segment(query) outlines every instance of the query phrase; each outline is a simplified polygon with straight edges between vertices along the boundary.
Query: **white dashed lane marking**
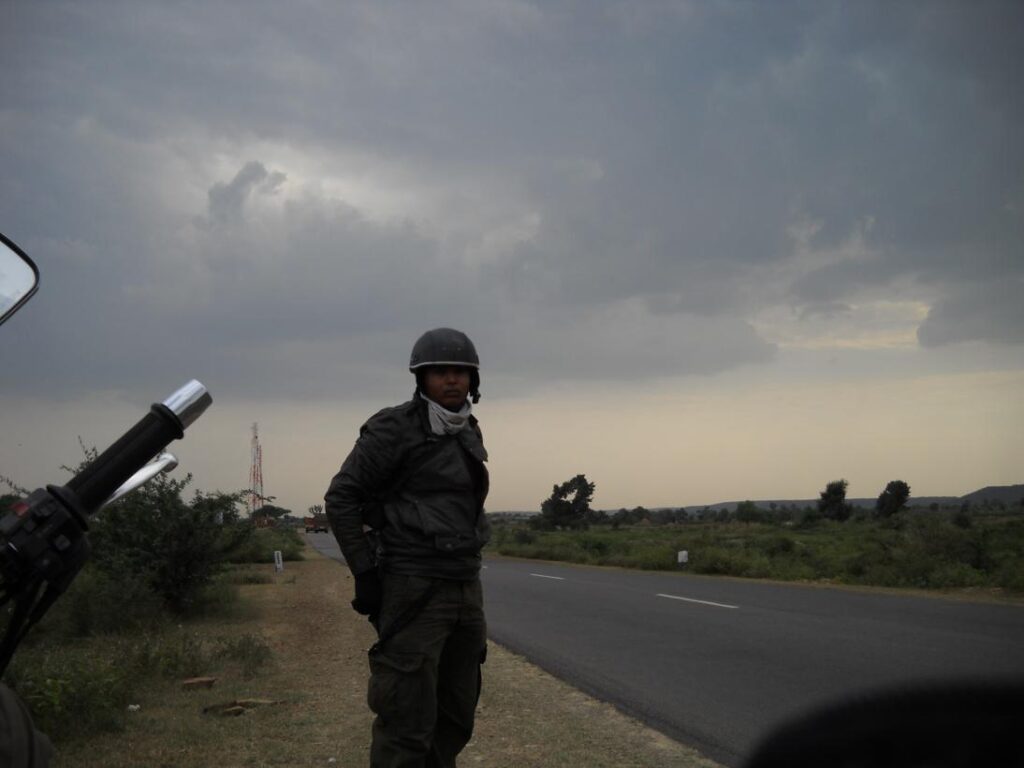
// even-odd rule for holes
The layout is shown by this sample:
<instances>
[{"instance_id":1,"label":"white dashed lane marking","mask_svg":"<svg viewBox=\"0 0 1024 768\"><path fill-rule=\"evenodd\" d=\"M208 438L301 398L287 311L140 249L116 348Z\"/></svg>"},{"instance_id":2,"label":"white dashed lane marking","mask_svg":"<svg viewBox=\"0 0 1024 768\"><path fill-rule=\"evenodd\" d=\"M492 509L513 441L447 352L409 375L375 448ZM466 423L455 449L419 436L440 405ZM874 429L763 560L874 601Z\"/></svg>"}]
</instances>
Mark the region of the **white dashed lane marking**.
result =
<instances>
[{"instance_id":1,"label":"white dashed lane marking","mask_svg":"<svg viewBox=\"0 0 1024 768\"><path fill-rule=\"evenodd\" d=\"M565 580L564 577L560 577L541 574L535 573L531 573L530 575L535 577L548 579L555 580Z\"/></svg>"},{"instance_id":2,"label":"white dashed lane marking","mask_svg":"<svg viewBox=\"0 0 1024 768\"><path fill-rule=\"evenodd\" d=\"M700 604L729 609L738 609L740 606L726 604L703 600L667 594L659 593L656 596L670 599Z\"/></svg>"}]
</instances>

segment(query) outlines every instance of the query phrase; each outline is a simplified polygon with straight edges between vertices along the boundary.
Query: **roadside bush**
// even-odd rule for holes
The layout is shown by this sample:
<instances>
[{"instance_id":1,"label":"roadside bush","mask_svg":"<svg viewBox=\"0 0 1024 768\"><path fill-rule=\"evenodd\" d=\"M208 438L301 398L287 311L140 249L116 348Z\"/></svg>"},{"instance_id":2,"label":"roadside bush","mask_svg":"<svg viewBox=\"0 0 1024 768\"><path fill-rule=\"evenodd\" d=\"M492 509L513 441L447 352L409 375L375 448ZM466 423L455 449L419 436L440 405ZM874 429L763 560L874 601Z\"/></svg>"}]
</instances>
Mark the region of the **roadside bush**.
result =
<instances>
[{"instance_id":1,"label":"roadside bush","mask_svg":"<svg viewBox=\"0 0 1024 768\"><path fill-rule=\"evenodd\" d=\"M730 550L717 547L709 547L697 553L691 554L691 567L694 572L709 575L741 575L743 568L743 556L734 550Z\"/></svg>"},{"instance_id":2,"label":"roadside bush","mask_svg":"<svg viewBox=\"0 0 1024 768\"><path fill-rule=\"evenodd\" d=\"M951 588L974 587L984 585L987 581L984 574L964 563L944 563L938 565L928 576L928 586L936 589Z\"/></svg>"},{"instance_id":3,"label":"roadside bush","mask_svg":"<svg viewBox=\"0 0 1024 768\"><path fill-rule=\"evenodd\" d=\"M531 544L536 541L537 535L532 531L528 529L517 529L513 535L513 541L517 544Z\"/></svg>"},{"instance_id":4,"label":"roadside bush","mask_svg":"<svg viewBox=\"0 0 1024 768\"><path fill-rule=\"evenodd\" d=\"M236 506L240 497L236 494L196 494L190 503L183 502L181 493L191 480L191 474L179 482L161 474L141 488L102 511L94 520L90 537L93 547L93 562L98 570L119 583L135 579L146 584L174 612L183 613L189 610L230 553L239 548L253 532L249 522L239 522Z\"/></svg>"},{"instance_id":5,"label":"roadside bush","mask_svg":"<svg viewBox=\"0 0 1024 768\"><path fill-rule=\"evenodd\" d=\"M1005 564L1000 568L995 577L995 583L1002 588L1015 592L1024 593L1024 562L1018 561Z\"/></svg>"},{"instance_id":6,"label":"roadside bush","mask_svg":"<svg viewBox=\"0 0 1024 768\"><path fill-rule=\"evenodd\" d=\"M609 548L609 544L606 540L593 536L588 536L584 535L579 537L577 541L582 550L598 559L608 554Z\"/></svg>"},{"instance_id":7,"label":"roadside bush","mask_svg":"<svg viewBox=\"0 0 1024 768\"><path fill-rule=\"evenodd\" d=\"M663 545L659 546L649 546L632 548L627 551L614 554L608 557L606 564L629 568L634 568L648 570L671 570L677 568L677 551L675 547Z\"/></svg>"},{"instance_id":8,"label":"roadside bush","mask_svg":"<svg viewBox=\"0 0 1024 768\"><path fill-rule=\"evenodd\" d=\"M90 650L67 645L57 647L20 649L7 672L5 680L18 694L30 709L36 727L56 741L64 741L95 731L117 731L124 725L122 718L130 693L131 671L117 655L101 655Z\"/></svg>"},{"instance_id":9,"label":"roadside bush","mask_svg":"<svg viewBox=\"0 0 1024 768\"><path fill-rule=\"evenodd\" d=\"M145 582L129 578L116 579L88 564L79 574L66 593L49 611L46 624L37 628L72 637L84 637L99 634L118 634L154 628L165 623L167 619L161 598L151 591Z\"/></svg>"},{"instance_id":10,"label":"roadside bush","mask_svg":"<svg viewBox=\"0 0 1024 768\"><path fill-rule=\"evenodd\" d=\"M274 551L280 550L284 561L298 561L303 559L302 554L304 543L298 532L291 528L264 528L253 530L250 536L236 548L226 555L226 561L232 563L274 563Z\"/></svg>"},{"instance_id":11,"label":"roadside bush","mask_svg":"<svg viewBox=\"0 0 1024 768\"><path fill-rule=\"evenodd\" d=\"M778 559L771 561L768 577L774 579L790 581L808 581L819 578L818 571L813 564L790 559Z\"/></svg>"},{"instance_id":12,"label":"roadside bush","mask_svg":"<svg viewBox=\"0 0 1024 768\"><path fill-rule=\"evenodd\" d=\"M767 523L744 522L694 522L682 534L678 528L624 525L617 530L563 531L509 530L496 550L503 555L654 570L674 570L678 550L690 551L688 571L702 574L790 580L831 580L845 583L891 587L944 588L991 586L1024 593L1024 519L975 517L970 528L957 527L948 517L905 510L885 519L858 518L853 523L817 518L813 509L805 525L781 528Z\"/></svg>"},{"instance_id":13,"label":"roadside bush","mask_svg":"<svg viewBox=\"0 0 1024 768\"><path fill-rule=\"evenodd\" d=\"M776 535L766 541L763 548L765 553L770 557L774 557L791 554L796 550L796 544L792 538L782 535Z\"/></svg>"}]
</instances>

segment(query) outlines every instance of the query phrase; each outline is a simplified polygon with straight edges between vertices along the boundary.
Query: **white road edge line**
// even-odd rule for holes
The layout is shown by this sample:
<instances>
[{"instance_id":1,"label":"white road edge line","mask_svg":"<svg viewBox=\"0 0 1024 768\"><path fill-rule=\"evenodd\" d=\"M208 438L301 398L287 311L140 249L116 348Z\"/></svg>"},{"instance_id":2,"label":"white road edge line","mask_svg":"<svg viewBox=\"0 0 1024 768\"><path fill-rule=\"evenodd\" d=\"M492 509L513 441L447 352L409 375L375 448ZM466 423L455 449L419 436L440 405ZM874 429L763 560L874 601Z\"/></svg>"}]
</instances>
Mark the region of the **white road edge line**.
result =
<instances>
[{"instance_id":1,"label":"white road edge line","mask_svg":"<svg viewBox=\"0 0 1024 768\"><path fill-rule=\"evenodd\" d=\"M556 580L565 580L564 577L560 577L541 574L535 573L531 573L530 575L535 577Z\"/></svg>"},{"instance_id":2,"label":"white road edge line","mask_svg":"<svg viewBox=\"0 0 1024 768\"><path fill-rule=\"evenodd\" d=\"M723 608L732 609L738 609L740 606L719 603L715 602L696 599L660 593L655 596L671 599Z\"/></svg>"}]
</instances>

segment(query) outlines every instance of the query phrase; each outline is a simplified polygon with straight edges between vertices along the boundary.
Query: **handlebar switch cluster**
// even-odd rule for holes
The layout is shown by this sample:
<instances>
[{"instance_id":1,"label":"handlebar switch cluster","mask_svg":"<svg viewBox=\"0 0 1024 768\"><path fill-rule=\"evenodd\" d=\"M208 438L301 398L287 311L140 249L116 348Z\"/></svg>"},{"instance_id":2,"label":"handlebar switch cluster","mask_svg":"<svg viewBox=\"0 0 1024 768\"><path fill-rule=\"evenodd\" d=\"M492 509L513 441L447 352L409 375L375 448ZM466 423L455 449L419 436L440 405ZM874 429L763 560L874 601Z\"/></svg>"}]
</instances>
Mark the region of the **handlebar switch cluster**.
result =
<instances>
[{"instance_id":1,"label":"handlebar switch cluster","mask_svg":"<svg viewBox=\"0 0 1024 768\"><path fill-rule=\"evenodd\" d=\"M69 573L74 574L85 560L89 550L88 540L84 535L87 528L84 516L72 494L57 486L38 489L0 518L0 570L3 580L4 598L15 598L21 590L18 585L29 586L41 579L51 583L60 581Z\"/></svg>"}]
</instances>

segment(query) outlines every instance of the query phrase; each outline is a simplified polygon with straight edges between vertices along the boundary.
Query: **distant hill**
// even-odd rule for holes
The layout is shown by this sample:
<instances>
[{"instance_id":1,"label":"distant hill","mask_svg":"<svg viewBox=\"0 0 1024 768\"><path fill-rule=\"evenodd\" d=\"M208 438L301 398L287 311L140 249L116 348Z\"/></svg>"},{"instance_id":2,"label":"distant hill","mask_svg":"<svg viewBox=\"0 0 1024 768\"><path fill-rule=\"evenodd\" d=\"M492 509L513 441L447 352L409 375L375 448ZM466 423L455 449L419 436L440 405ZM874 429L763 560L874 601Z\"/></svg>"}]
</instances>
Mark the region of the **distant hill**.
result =
<instances>
[{"instance_id":1,"label":"distant hill","mask_svg":"<svg viewBox=\"0 0 1024 768\"><path fill-rule=\"evenodd\" d=\"M980 503L985 501L1002 502L1008 505L1019 505L1024 497L1024 483L1006 486L987 486L962 497L960 501L968 501L972 503Z\"/></svg>"}]
</instances>

